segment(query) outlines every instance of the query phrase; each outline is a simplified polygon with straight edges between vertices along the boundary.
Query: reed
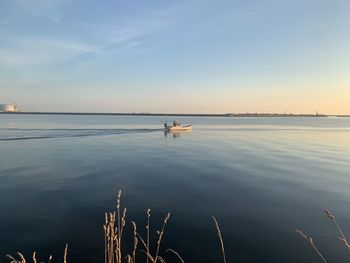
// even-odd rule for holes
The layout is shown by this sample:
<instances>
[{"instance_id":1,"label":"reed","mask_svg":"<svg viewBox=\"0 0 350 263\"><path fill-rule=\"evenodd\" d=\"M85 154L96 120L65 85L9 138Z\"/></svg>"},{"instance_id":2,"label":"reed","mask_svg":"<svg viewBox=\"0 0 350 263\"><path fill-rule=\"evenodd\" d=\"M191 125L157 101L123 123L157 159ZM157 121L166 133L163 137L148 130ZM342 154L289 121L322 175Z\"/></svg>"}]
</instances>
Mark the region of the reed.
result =
<instances>
[{"instance_id":1,"label":"reed","mask_svg":"<svg viewBox=\"0 0 350 263\"><path fill-rule=\"evenodd\" d=\"M68 249L68 242L65 247L64 255L63 262L63 263L67 263L67 259Z\"/></svg>"},{"instance_id":2,"label":"reed","mask_svg":"<svg viewBox=\"0 0 350 263\"><path fill-rule=\"evenodd\" d=\"M177 257L182 263L186 263L185 262L181 256L180 257L179 253L171 249L168 249L164 252L168 253L166 252L170 252L173 253L176 257L177 255Z\"/></svg>"},{"instance_id":3,"label":"reed","mask_svg":"<svg viewBox=\"0 0 350 263\"><path fill-rule=\"evenodd\" d=\"M312 238L306 235L300 230L296 230L296 232L310 244L314 250L322 260L323 262L327 263L327 261L324 257L320 252L318 248L316 247L315 243L314 243Z\"/></svg>"},{"instance_id":4,"label":"reed","mask_svg":"<svg viewBox=\"0 0 350 263\"><path fill-rule=\"evenodd\" d=\"M339 232L340 236L338 237L348 250L350 251L350 246L348 241L344 233L336 219L336 218L328 209L324 209L324 211L327 217L334 223L337 228L338 232ZM316 246L312 238L303 233L301 230L296 230L297 233L309 243L320 258L322 261L327 263L327 261Z\"/></svg>"},{"instance_id":5,"label":"reed","mask_svg":"<svg viewBox=\"0 0 350 263\"><path fill-rule=\"evenodd\" d=\"M136 259L141 259L140 262L153 263L166 263L166 261L162 255L162 241L163 241L167 224L170 219L170 213L166 214L162 223L159 229L156 233L158 237L155 243L151 245L151 209L146 210L147 221L146 228L146 236L144 239L138 232L137 224L133 221L131 222L133 227L133 248L130 254L122 250L123 234L126 224L127 208L121 208L121 191L118 191L116 198L116 211L105 213L103 228L104 232L104 243L105 247L104 252L104 263L120 263L124 262L129 263L136 263ZM226 263L226 259L224 245L219 225L214 216L213 218L220 242L224 263ZM18 252L17 255L17 259L9 255L6 256L10 259L10 263L28 263L22 253ZM185 263L185 261L178 252L173 249L167 248L164 253L173 253L181 263ZM63 256L63 263L68 263L68 244L66 244ZM39 262L44 263L44 261L37 261L37 252L34 252L32 256L32 262L35 263ZM142 253L146 257L143 262L142 257L137 256L138 253ZM51 254L46 262L49 263L53 260L53 256ZM139 241L142 247L143 248L139 249Z\"/></svg>"},{"instance_id":6,"label":"reed","mask_svg":"<svg viewBox=\"0 0 350 263\"><path fill-rule=\"evenodd\" d=\"M150 235L150 226L151 210L147 209L146 213L147 217L146 234L146 243L137 230L137 224L132 220L133 230L133 249L131 253L122 252L123 232L126 222L126 215L127 209L123 208L123 213L121 213L121 191L119 191L117 195L116 212L105 213L105 222L103 227L105 240L105 263L122 263L124 258L129 263L136 263L139 241L140 239L143 249L139 251L146 255L146 262L158 263L157 262L163 263L165 261L161 254L161 245L167 223L170 218L170 212L165 217L163 223L159 231L157 231L158 237L156 244L152 247L156 247L153 256L151 252Z\"/></svg>"},{"instance_id":7,"label":"reed","mask_svg":"<svg viewBox=\"0 0 350 263\"><path fill-rule=\"evenodd\" d=\"M226 258L224 244L220 228L218 223L215 217L213 215L212 219L213 218L215 225L217 231L218 237L220 241L222 254L224 263L226 263Z\"/></svg>"},{"instance_id":8,"label":"reed","mask_svg":"<svg viewBox=\"0 0 350 263\"><path fill-rule=\"evenodd\" d=\"M339 238L348 250L350 251L350 247L349 243L342 230L336 219L336 217L327 209L324 210L324 211L327 217L335 224L340 235Z\"/></svg>"},{"instance_id":9,"label":"reed","mask_svg":"<svg viewBox=\"0 0 350 263\"><path fill-rule=\"evenodd\" d=\"M132 220L133 232L133 246L131 253L126 253L126 251L122 251L123 234L126 224L127 209L125 208L121 209L121 191L118 191L117 196L116 211L107 213L105 213L105 221L103 225L104 233L104 242L105 246L104 253L104 263L120 263L124 262L129 263L136 263L136 259L143 258L137 256L138 252L144 254L146 263L167 263L161 253L162 249L161 245L164 237L166 226L170 218L170 213L167 213L160 228L160 230L156 231L158 238L155 244L151 245L151 234L150 230L151 222L151 209L146 210L147 221L146 228L146 236L144 239L137 230L137 224ZM335 225L339 233L339 238L346 248L350 251L350 246L348 241L335 216L326 208L324 211L326 215ZM308 236L301 230L296 230L296 233L308 242L319 257L323 263L327 263L327 261L316 245L312 237ZM215 217L212 216L220 243L223 261L225 263L227 262L223 238L219 224ZM10 259L10 263L28 263L22 253L17 252L16 258L10 255L6 255ZM178 252L172 249L168 248L165 253L169 252L176 256L180 263L185 263L185 261ZM66 244L63 257L63 263L68 263L68 244ZM35 263L39 262L44 263L43 261L37 261L37 252L34 252L32 256L32 262ZM53 260L53 256L51 254L46 262L49 263ZM139 249L139 242L141 242L142 249Z\"/></svg>"},{"instance_id":10,"label":"reed","mask_svg":"<svg viewBox=\"0 0 350 263\"><path fill-rule=\"evenodd\" d=\"M147 209L147 224L146 228L147 234L147 236L146 251L148 255L150 251L149 250L150 234L150 222L151 210L149 209ZM149 260L147 256L146 261L146 263L148 263Z\"/></svg>"},{"instance_id":11,"label":"reed","mask_svg":"<svg viewBox=\"0 0 350 263\"><path fill-rule=\"evenodd\" d=\"M17 257L17 259L10 255L6 255L8 256L6 257L10 259L10 263L27 263L27 262L23 254L19 252L17 252L18 259ZM33 263L37 263L37 255L35 251L34 250L32 257ZM48 259L47 263L50 263L53 258L53 257L51 254ZM67 252L65 249L64 260L66 260ZM45 263L42 261L40 261L40 263ZM67 250L67 246L66 244L66 248ZM66 261L63 262L66 263Z\"/></svg>"}]
</instances>

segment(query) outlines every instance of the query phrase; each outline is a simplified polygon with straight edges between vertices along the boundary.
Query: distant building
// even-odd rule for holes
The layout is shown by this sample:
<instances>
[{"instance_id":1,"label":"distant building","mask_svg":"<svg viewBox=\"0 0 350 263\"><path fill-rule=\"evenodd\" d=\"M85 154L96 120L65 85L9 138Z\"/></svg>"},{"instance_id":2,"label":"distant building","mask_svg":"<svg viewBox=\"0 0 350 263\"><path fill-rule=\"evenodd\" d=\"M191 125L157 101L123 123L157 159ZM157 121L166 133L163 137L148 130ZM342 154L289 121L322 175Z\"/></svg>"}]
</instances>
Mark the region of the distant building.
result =
<instances>
[{"instance_id":1,"label":"distant building","mask_svg":"<svg viewBox=\"0 0 350 263\"><path fill-rule=\"evenodd\" d=\"M0 112L16 112L16 105L14 104L0 104Z\"/></svg>"}]
</instances>

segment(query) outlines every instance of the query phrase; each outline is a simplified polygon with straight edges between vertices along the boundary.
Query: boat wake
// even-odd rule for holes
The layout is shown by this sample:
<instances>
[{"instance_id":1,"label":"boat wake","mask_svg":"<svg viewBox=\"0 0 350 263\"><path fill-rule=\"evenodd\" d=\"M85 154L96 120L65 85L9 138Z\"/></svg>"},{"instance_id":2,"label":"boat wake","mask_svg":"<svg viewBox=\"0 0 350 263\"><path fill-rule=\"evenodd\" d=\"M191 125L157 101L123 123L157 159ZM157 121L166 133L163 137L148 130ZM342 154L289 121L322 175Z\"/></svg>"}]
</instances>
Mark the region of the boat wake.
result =
<instances>
[{"instance_id":1,"label":"boat wake","mask_svg":"<svg viewBox=\"0 0 350 263\"><path fill-rule=\"evenodd\" d=\"M163 129L26 129L8 128L0 129L0 141L6 141L29 140L49 139L62 138L83 137L94 136L104 136L125 134L140 133L148 133L157 131L161 131Z\"/></svg>"}]
</instances>

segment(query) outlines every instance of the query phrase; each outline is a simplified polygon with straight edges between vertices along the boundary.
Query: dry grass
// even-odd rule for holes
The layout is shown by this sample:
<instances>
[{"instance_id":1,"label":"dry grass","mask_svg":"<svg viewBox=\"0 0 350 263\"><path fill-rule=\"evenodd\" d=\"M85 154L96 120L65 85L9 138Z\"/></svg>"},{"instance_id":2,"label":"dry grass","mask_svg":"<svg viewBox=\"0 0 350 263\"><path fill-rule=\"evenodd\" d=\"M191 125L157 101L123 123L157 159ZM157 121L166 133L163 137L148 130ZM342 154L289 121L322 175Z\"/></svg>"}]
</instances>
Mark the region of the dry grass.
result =
<instances>
[{"instance_id":1,"label":"dry grass","mask_svg":"<svg viewBox=\"0 0 350 263\"><path fill-rule=\"evenodd\" d=\"M220 242L221 246L222 254L224 263L226 263L226 258L224 244L220 228L218 223L215 217L213 215L212 219L213 218L217 232Z\"/></svg>"},{"instance_id":2,"label":"dry grass","mask_svg":"<svg viewBox=\"0 0 350 263\"><path fill-rule=\"evenodd\" d=\"M132 220L133 232L133 246L132 251L128 253L122 249L123 239L123 234L126 224L127 208L121 208L121 191L118 191L116 198L116 211L107 213L105 213L105 221L103 226L104 232L104 238L105 250L104 249L105 258L104 263L120 263L124 262L129 263L136 263L136 259L142 259L138 261L146 261L146 263L166 263L166 261L162 255L162 242L164 237L166 226L170 218L170 213L167 213L160 228L156 231L157 237L155 244L151 244L151 231L150 227L151 219L151 210L147 209L146 213L147 219L146 232L146 236L144 239L138 231L137 224ZM226 259L224 245L219 225L214 216L213 218L220 242L224 263L226 263ZM10 263L27 263L24 255L18 252L17 254L17 258L7 255L10 260ZM165 253L171 252L181 263L185 263L185 261L178 252L172 249L168 248ZM66 244L63 257L63 263L67 263L68 249L68 244ZM35 263L39 262L44 263L44 261L38 261L36 252L34 252L32 256L32 262ZM50 255L46 262L51 263L53 259L52 255ZM139 257L138 253L140 253L144 256Z\"/></svg>"},{"instance_id":3,"label":"dry grass","mask_svg":"<svg viewBox=\"0 0 350 263\"><path fill-rule=\"evenodd\" d=\"M349 243L342 230L340 226L336 220L336 217L327 209L324 210L324 211L327 217L335 224L340 235L339 237L338 237L346 248L350 251L350 247ZM296 230L297 233L309 243L320 258L322 261L327 263L327 261L316 246L312 238L303 233L301 230Z\"/></svg>"},{"instance_id":4,"label":"dry grass","mask_svg":"<svg viewBox=\"0 0 350 263\"><path fill-rule=\"evenodd\" d=\"M161 256L161 247L166 225L170 218L170 212L166 215L160 230L156 231L158 237L155 247L154 253L151 252L150 235L150 225L151 211L149 208L146 213L147 217L146 234L146 238L143 238L137 231L137 224L132 220L133 230L133 249L131 253L124 252L121 247L124 227L126 223L126 208L123 209L123 212L121 216L121 191L119 191L117 195L117 211L109 213L106 213L105 218L104 231L105 235L105 263L122 263L124 258L129 263L136 263L137 253L140 252L146 256L146 262L159 263L157 262L163 263L167 261ZM138 249L139 241L141 242L142 248ZM179 258L183 261L180 255L176 252Z\"/></svg>"},{"instance_id":5,"label":"dry grass","mask_svg":"<svg viewBox=\"0 0 350 263\"><path fill-rule=\"evenodd\" d=\"M340 235L339 238L348 250L350 251L350 246L348 241L343 232L341 228L336 220L335 216L327 209L324 210L324 211L327 217L335 224Z\"/></svg>"},{"instance_id":6,"label":"dry grass","mask_svg":"<svg viewBox=\"0 0 350 263\"><path fill-rule=\"evenodd\" d=\"M150 242L150 230L151 210L147 209L146 214L147 218L146 231L146 236L144 239L138 231L137 224L132 220L133 232L133 248L130 254L122 250L123 234L126 224L127 209L125 208L121 209L121 190L117 194L116 211L108 213L105 213L105 222L103 226L104 231L105 255L105 263L120 263L124 262L129 263L136 263L136 258L145 258L146 263L166 263L166 261L162 255L161 250L162 252L161 246L167 224L170 218L170 213L167 213L159 230L156 232L158 236L156 243L152 245ZM339 239L346 248L350 251L350 246L348 241L334 215L326 208L324 211L326 215L335 225L339 233ZM299 235L308 242L319 257L321 261L327 263L327 261L318 248L312 238L300 230L295 230ZM221 231L218 223L215 217L213 217L214 223L220 243L223 261L225 263L227 262L226 257L224 243ZM6 255L10 259L10 263L28 263L22 253L17 252L17 259L10 255ZM169 252L176 256L179 262L185 263L185 261L178 252L172 249L168 248L165 253ZM63 263L67 263L68 248L68 244L66 244L63 259ZM38 261L36 252L34 252L32 256L32 262L35 263L39 262L43 263L43 261ZM53 258L51 254L46 263L50 263ZM142 253L144 257L139 257L137 253ZM139 242L141 246L139 249Z\"/></svg>"},{"instance_id":7,"label":"dry grass","mask_svg":"<svg viewBox=\"0 0 350 263\"><path fill-rule=\"evenodd\" d=\"M27 262L23 254L19 252L17 252L18 259L17 257L17 259L10 255L7 255L7 257L11 260L10 263L27 263ZM63 263L67 263L68 245L67 243L65 249L64 253L63 262ZM37 257L37 255L35 251L34 250L32 257L32 259L33 263L37 263L38 262ZM47 263L51 263L53 257L54 256L50 255L47 261ZM42 261L40 261L40 263L45 263Z\"/></svg>"},{"instance_id":8,"label":"dry grass","mask_svg":"<svg viewBox=\"0 0 350 263\"><path fill-rule=\"evenodd\" d=\"M324 257L320 252L314 243L312 238L306 235L300 230L296 230L297 233L302 237L311 245L314 250L322 260L323 262L327 263L326 259Z\"/></svg>"}]
</instances>

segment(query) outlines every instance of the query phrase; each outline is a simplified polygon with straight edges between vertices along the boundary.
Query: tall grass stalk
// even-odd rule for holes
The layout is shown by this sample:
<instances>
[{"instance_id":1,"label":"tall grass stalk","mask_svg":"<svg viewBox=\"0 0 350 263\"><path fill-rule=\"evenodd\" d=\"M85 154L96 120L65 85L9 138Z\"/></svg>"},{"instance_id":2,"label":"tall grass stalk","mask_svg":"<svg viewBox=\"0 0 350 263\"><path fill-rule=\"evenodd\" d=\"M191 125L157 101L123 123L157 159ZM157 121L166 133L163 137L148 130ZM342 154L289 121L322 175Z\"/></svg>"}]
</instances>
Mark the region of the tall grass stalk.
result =
<instances>
[{"instance_id":1,"label":"tall grass stalk","mask_svg":"<svg viewBox=\"0 0 350 263\"><path fill-rule=\"evenodd\" d=\"M336 218L328 209L324 209L324 211L327 217L335 224L340 235L339 239L340 239L347 249L350 251L350 246L348 241L336 219ZM297 233L303 238L308 241L308 242L312 247L314 250L322 260L323 262L327 262L327 261L316 246L312 238L303 233L301 230L296 230Z\"/></svg>"},{"instance_id":2,"label":"tall grass stalk","mask_svg":"<svg viewBox=\"0 0 350 263\"><path fill-rule=\"evenodd\" d=\"M320 252L319 250L314 243L312 238L306 235L300 230L296 230L296 232L310 244L314 250L322 260L323 262L327 263L327 261L324 257Z\"/></svg>"},{"instance_id":3,"label":"tall grass stalk","mask_svg":"<svg viewBox=\"0 0 350 263\"><path fill-rule=\"evenodd\" d=\"M226 258L224 244L220 228L218 223L215 217L213 215L212 219L213 218L217 232L219 240L220 240L221 247L223 259L223 262L226 263Z\"/></svg>"},{"instance_id":4,"label":"tall grass stalk","mask_svg":"<svg viewBox=\"0 0 350 263\"><path fill-rule=\"evenodd\" d=\"M133 249L131 253L122 252L123 235L123 231L126 224L126 216L127 208L121 209L121 190L117 193L116 212L105 213L105 222L103 226L105 241L104 239L105 247L105 263L121 263L125 257L127 263L136 263L139 239L145 250L140 250L146 255L146 262L159 263L157 262L163 263L165 262L164 258L160 255L161 249L161 245L167 223L170 218L170 212L165 217L161 229L157 231L158 237L157 243L155 245L155 252L152 256L151 250L150 237L150 221L151 213L150 209L147 210L146 243L137 230L137 224L132 220L133 230Z\"/></svg>"},{"instance_id":5,"label":"tall grass stalk","mask_svg":"<svg viewBox=\"0 0 350 263\"><path fill-rule=\"evenodd\" d=\"M350 251L350 246L348 241L343 232L334 215L327 209L324 210L324 211L326 215L336 226L340 234L340 236L339 238L349 251Z\"/></svg>"},{"instance_id":6,"label":"tall grass stalk","mask_svg":"<svg viewBox=\"0 0 350 263\"><path fill-rule=\"evenodd\" d=\"M16 259L12 256L11 255L7 255L7 259L8 258L11 260L10 263L27 263L27 262L23 254L19 252L17 252L18 259ZM66 244L66 248L65 249L63 262L66 263L67 263L67 259L66 261L68 250L68 244ZM33 263L37 263L38 262L37 257L37 255L35 251L34 250L32 257ZM51 254L48 259L47 263L50 263L53 258L53 257ZM42 261L40 261L40 263L45 263Z\"/></svg>"}]
</instances>

